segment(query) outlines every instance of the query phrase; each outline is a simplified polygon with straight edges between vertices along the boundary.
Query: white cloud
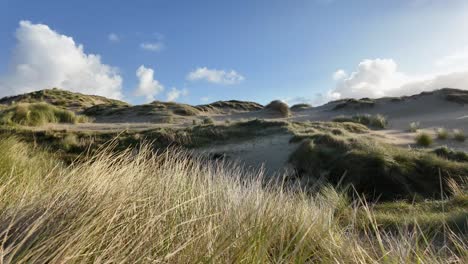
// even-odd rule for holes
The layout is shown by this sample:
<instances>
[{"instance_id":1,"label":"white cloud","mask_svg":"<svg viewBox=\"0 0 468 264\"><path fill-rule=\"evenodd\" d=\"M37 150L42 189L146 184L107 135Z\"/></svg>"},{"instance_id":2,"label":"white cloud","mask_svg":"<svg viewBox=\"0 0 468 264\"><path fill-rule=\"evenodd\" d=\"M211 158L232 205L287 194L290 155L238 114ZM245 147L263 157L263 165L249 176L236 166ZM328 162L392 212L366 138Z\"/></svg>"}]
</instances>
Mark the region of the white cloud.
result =
<instances>
[{"instance_id":1,"label":"white cloud","mask_svg":"<svg viewBox=\"0 0 468 264\"><path fill-rule=\"evenodd\" d=\"M16 32L17 43L12 54L8 71L0 76L0 96L12 95L46 88L57 87L72 91L105 96L118 99L122 98L122 79L116 68L102 63L99 55L85 53L82 45L77 45L72 38L58 33L43 24L33 24L28 21L21 21Z\"/></svg>"},{"instance_id":2,"label":"white cloud","mask_svg":"<svg viewBox=\"0 0 468 264\"><path fill-rule=\"evenodd\" d=\"M141 48L148 51L157 52L162 51L164 48L164 44L161 42L145 42L140 44L140 48Z\"/></svg>"},{"instance_id":3,"label":"white cloud","mask_svg":"<svg viewBox=\"0 0 468 264\"><path fill-rule=\"evenodd\" d=\"M195 81L202 80L212 83L219 84L230 85L237 84L245 80L244 76L240 75L240 74L233 70L227 71L223 70L209 69L206 67L201 67L203 68L198 68L188 74L187 79L191 81Z\"/></svg>"},{"instance_id":4,"label":"white cloud","mask_svg":"<svg viewBox=\"0 0 468 264\"><path fill-rule=\"evenodd\" d=\"M159 81L154 79L154 70L150 68L146 68L143 64L136 70L136 76L138 77L139 81L138 87L135 90L135 96L145 96L147 101L154 101L155 96L164 90L163 85L159 83Z\"/></svg>"},{"instance_id":5,"label":"white cloud","mask_svg":"<svg viewBox=\"0 0 468 264\"><path fill-rule=\"evenodd\" d=\"M347 78L347 74L344 70L340 69L341 70L337 70L332 76L333 80L337 81L345 78L346 76Z\"/></svg>"},{"instance_id":6,"label":"white cloud","mask_svg":"<svg viewBox=\"0 0 468 264\"><path fill-rule=\"evenodd\" d=\"M111 42L117 43L115 42L120 42L120 37L115 33L111 33L108 36L108 40Z\"/></svg>"},{"instance_id":7,"label":"white cloud","mask_svg":"<svg viewBox=\"0 0 468 264\"><path fill-rule=\"evenodd\" d=\"M399 71L397 63L391 59L384 59L364 60L358 66L357 70L346 77L342 79L338 79L335 88L329 91L327 96L329 100L343 98L356 98L369 97L374 98L388 96L395 96L410 95L426 91L430 91L447 87L451 88L468 89L468 67L459 67L461 62L458 59L462 60L463 56L453 57L455 56L448 56L435 63L443 67L457 61L458 64L453 67L448 67L432 73L419 75L409 74Z\"/></svg>"},{"instance_id":8,"label":"white cloud","mask_svg":"<svg viewBox=\"0 0 468 264\"><path fill-rule=\"evenodd\" d=\"M180 90L174 87L169 91L167 93L167 101L174 101L180 97L182 96L186 96L188 95L188 91L189 90L185 89Z\"/></svg>"}]
</instances>

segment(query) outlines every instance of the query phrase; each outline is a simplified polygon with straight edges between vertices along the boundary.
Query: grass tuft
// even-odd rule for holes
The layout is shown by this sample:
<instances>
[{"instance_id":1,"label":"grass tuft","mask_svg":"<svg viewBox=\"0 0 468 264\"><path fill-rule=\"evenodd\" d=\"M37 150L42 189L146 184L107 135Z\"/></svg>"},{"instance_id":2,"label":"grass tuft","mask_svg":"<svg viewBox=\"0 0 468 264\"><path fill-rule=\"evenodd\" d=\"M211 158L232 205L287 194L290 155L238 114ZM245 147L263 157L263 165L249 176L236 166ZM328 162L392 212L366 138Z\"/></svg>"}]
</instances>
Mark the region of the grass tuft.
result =
<instances>
[{"instance_id":1,"label":"grass tuft","mask_svg":"<svg viewBox=\"0 0 468 264\"><path fill-rule=\"evenodd\" d=\"M420 146L427 147L433 144L433 139L431 135L427 133L423 132L420 132L415 138L415 140L416 144Z\"/></svg>"},{"instance_id":2,"label":"grass tuft","mask_svg":"<svg viewBox=\"0 0 468 264\"><path fill-rule=\"evenodd\" d=\"M436 131L437 139L441 140L445 140L449 138L449 131L448 133L447 129L443 128L437 128Z\"/></svg>"},{"instance_id":3,"label":"grass tuft","mask_svg":"<svg viewBox=\"0 0 468 264\"><path fill-rule=\"evenodd\" d=\"M458 129L454 129L453 132L453 137L456 141L463 142L467 139L466 138L465 134L462 130Z\"/></svg>"},{"instance_id":4,"label":"grass tuft","mask_svg":"<svg viewBox=\"0 0 468 264\"><path fill-rule=\"evenodd\" d=\"M411 122L409 125L409 131L414 133L418 131L420 128L420 122Z\"/></svg>"},{"instance_id":5,"label":"grass tuft","mask_svg":"<svg viewBox=\"0 0 468 264\"><path fill-rule=\"evenodd\" d=\"M209 117L205 117L206 118L203 118L202 122L204 122L202 123L206 125L210 125L214 124L214 122L213 118Z\"/></svg>"},{"instance_id":6,"label":"grass tuft","mask_svg":"<svg viewBox=\"0 0 468 264\"><path fill-rule=\"evenodd\" d=\"M289 106L285 103L279 100L275 100L271 102L264 108L277 112L283 117L289 117L291 113L290 112Z\"/></svg>"}]
</instances>

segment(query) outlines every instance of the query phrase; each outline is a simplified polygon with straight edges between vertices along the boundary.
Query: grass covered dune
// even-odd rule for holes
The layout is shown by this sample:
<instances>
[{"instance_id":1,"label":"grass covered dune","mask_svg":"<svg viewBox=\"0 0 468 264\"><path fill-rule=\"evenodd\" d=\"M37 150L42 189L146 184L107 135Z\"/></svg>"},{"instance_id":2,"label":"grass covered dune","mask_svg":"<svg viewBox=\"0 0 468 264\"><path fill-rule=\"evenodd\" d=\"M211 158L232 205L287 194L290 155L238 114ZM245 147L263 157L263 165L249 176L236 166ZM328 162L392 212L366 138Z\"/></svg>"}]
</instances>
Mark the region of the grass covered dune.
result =
<instances>
[{"instance_id":1,"label":"grass covered dune","mask_svg":"<svg viewBox=\"0 0 468 264\"><path fill-rule=\"evenodd\" d=\"M260 178L261 173L248 172L235 165L215 163L190 158L183 151L173 150L155 154L143 146L136 152L131 150L114 152L104 149L80 164L65 166L54 159L54 155L35 149L11 137L0 139L0 148L5 154L0 156L0 259L1 263L80 263L84 262L147 263L151 262L176 263L210 262L215 263L302 263L306 262L323 263L445 263L462 262L467 259L466 240L449 228L442 228L440 233L426 232L415 223L412 228L397 228L390 232L381 228L377 222L372 207L354 202L331 188L324 187L314 195L305 194L299 190L289 191L276 185L265 185Z\"/></svg>"},{"instance_id":2,"label":"grass covered dune","mask_svg":"<svg viewBox=\"0 0 468 264\"><path fill-rule=\"evenodd\" d=\"M64 109L55 106L44 102L39 103L22 103L7 107L0 112L0 124L5 125L39 126L51 123L81 123L90 121L90 119L83 115L76 115L74 112Z\"/></svg>"}]
</instances>

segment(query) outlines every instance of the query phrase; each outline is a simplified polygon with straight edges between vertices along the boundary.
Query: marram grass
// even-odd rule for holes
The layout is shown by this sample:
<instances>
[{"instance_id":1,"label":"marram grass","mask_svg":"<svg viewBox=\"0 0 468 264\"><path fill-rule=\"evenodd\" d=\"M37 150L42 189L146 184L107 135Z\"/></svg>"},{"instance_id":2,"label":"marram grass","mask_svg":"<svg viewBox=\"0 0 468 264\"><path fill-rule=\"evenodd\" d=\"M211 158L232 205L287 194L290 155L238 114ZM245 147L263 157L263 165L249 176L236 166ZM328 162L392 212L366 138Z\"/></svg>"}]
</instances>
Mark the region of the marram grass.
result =
<instances>
[{"instance_id":1,"label":"marram grass","mask_svg":"<svg viewBox=\"0 0 468 264\"><path fill-rule=\"evenodd\" d=\"M3 151L6 155L0 155L0 263L234 263L453 263L466 261L466 241L448 229L441 233L441 239L426 235L417 228L389 232L381 230L375 220L371 206L352 205L346 197L330 188L325 188L313 195L265 184L261 179L261 172L248 172L235 165L211 163L205 160L195 159L180 150L171 150L157 154L152 153L148 147L115 153L103 148L99 154L67 167L54 161L52 156L11 139L4 139ZM364 229L356 216L359 209L370 222ZM37 157L30 165L24 156Z\"/></svg>"},{"instance_id":2,"label":"marram grass","mask_svg":"<svg viewBox=\"0 0 468 264\"><path fill-rule=\"evenodd\" d=\"M91 120L87 116L81 115L77 115L73 112L47 103L20 103L9 107L0 111L0 124L9 125L39 126L51 123L81 123L88 122Z\"/></svg>"}]
</instances>

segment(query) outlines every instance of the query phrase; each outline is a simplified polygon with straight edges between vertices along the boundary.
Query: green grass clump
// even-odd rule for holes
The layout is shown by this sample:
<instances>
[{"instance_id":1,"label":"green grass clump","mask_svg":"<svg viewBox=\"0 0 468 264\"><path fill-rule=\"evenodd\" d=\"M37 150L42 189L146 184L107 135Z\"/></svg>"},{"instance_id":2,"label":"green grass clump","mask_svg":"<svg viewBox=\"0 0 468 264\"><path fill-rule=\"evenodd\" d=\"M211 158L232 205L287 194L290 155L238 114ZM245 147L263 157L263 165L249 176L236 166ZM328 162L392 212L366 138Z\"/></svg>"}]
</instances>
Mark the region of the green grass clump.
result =
<instances>
[{"instance_id":1,"label":"green grass clump","mask_svg":"<svg viewBox=\"0 0 468 264\"><path fill-rule=\"evenodd\" d=\"M437 128L436 131L437 139L441 140L445 140L449 138L449 132L444 128Z\"/></svg>"},{"instance_id":2,"label":"green grass clump","mask_svg":"<svg viewBox=\"0 0 468 264\"><path fill-rule=\"evenodd\" d=\"M459 162L468 162L468 154L465 152L461 151L457 151L449 148L445 146L434 149L432 152L436 154L437 156L445 158L449 160L451 160Z\"/></svg>"},{"instance_id":3,"label":"green grass clump","mask_svg":"<svg viewBox=\"0 0 468 264\"><path fill-rule=\"evenodd\" d=\"M74 112L67 110L45 103L22 103L7 108L0 112L0 124L11 125L39 126L51 123L81 123L91 121L87 116L77 115Z\"/></svg>"},{"instance_id":4,"label":"green grass clump","mask_svg":"<svg viewBox=\"0 0 468 264\"><path fill-rule=\"evenodd\" d=\"M271 110L280 114L281 117L289 117L291 113L288 105L285 103L279 100L275 100L271 102L264 108Z\"/></svg>"},{"instance_id":5,"label":"green grass clump","mask_svg":"<svg viewBox=\"0 0 468 264\"><path fill-rule=\"evenodd\" d=\"M415 141L417 145L425 147L427 147L433 144L433 139L431 135L427 133L423 132L421 132L415 137Z\"/></svg>"},{"instance_id":6,"label":"green grass clump","mask_svg":"<svg viewBox=\"0 0 468 264\"><path fill-rule=\"evenodd\" d=\"M409 125L409 131L415 133L413 132L417 132L420 128L420 123L418 122L411 122Z\"/></svg>"},{"instance_id":7,"label":"green grass clump","mask_svg":"<svg viewBox=\"0 0 468 264\"><path fill-rule=\"evenodd\" d=\"M0 236L2 240L2 261L6 263L95 263L270 263L427 263L462 262L467 256L467 243L462 234L449 226L434 233L427 233L419 228L410 231L397 225L395 233L383 230L380 222L390 205L375 211L371 205L351 203L347 196L329 187L324 187L314 194L263 183L260 179L262 173L250 172L236 166L228 166L194 157L182 151L171 149L158 155L151 151L151 147L143 145L136 152L131 149L116 152L102 151L95 154L87 161L73 164L68 167L59 166L51 167L39 160L29 165L31 169L20 173L14 169L0 172L0 223ZM413 210L407 204L397 204L395 210L402 212ZM5 151L18 152L14 141ZM447 208L463 200L444 202ZM27 152L16 155L21 159ZM425 203L417 210L426 208ZM409 214L405 219L412 220ZM444 239L434 238L443 235Z\"/></svg>"},{"instance_id":8,"label":"green grass clump","mask_svg":"<svg viewBox=\"0 0 468 264\"><path fill-rule=\"evenodd\" d=\"M454 129L453 132L453 137L456 141L463 142L466 140L466 136L464 132L462 130L458 129Z\"/></svg>"},{"instance_id":9,"label":"green grass clump","mask_svg":"<svg viewBox=\"0 0 468 264\"><path fill-rule=\"evenodd\" d=\"M367 137L358 137L354 134L334 135L330 133L317 133L309 136L309 140L303 141L296 151L291 154L290 159L291 164L295 167L299 174L312 179L324 179L334 185L353 185L357 192L372 198L386 199L390 200L404 198L411 199L415 196L432 197L440 197L442 191L447 194L451 192L446 180L450 178L459 181L468 177L468 164L455 162L442 158L427 152L402 148L382 143Z\"/></svg>"},{"instance_id":10,"label":"green grass clump","mask_svg":"<svg viewBox=\"0 0 468 264\"><path fill-rule=\"evenodd\" d=\"M209 117L205 117L204 119L203 117L202 123L206 125L210 125L214 124L214 122L213 118Z\"/></svg>"},{"instance_id":11,"label":"green grass clump","mask_svg":"<svg viewBox=\"0 0 468 264\"><path fill-rule=\"evenodd\" d=\"M371 127L375 128L382 129L386 128L388 126L388 122L385 116L379 114L373 115L368 114L365 114L361 115L355 115L350 117L348 116L339 116L334 118L333 121L336 122L351 122L358 123Z\"/></svg>"}]
</instances>

